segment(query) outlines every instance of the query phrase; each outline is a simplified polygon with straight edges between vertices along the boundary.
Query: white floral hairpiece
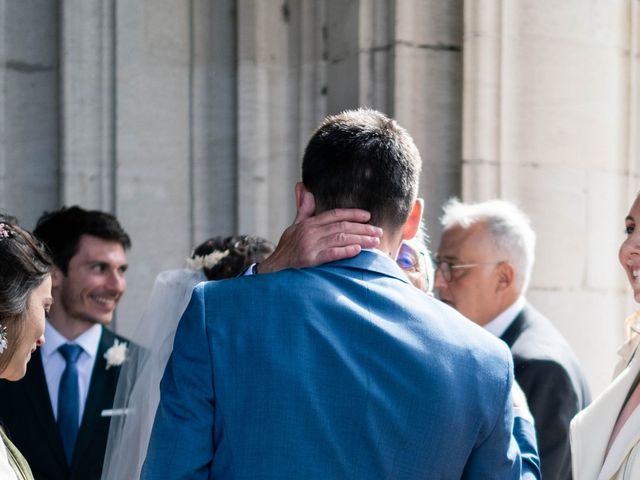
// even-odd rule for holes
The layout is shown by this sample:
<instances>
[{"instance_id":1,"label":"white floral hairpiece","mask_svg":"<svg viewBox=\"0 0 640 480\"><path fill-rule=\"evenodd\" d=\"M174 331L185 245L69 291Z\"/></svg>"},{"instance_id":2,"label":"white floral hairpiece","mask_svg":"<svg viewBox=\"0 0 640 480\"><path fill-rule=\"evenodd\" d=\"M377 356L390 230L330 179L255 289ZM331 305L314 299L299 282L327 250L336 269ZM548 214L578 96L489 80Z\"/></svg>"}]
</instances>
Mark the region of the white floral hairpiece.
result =
<instances>
[{"instance_id":1,"label":"white floral hairpiece","mask_svg":"<svg viewBox=\"0 0 640 480\"><path fill-rule=\"evenodd\" d=\"M223 259L229 255L229 250L221 251L216 250L209 254L205 256L196 256L192 258L188 258L186 261L187 268L198 271L204 269L211 269Z\"/></svg>"},{"instance_id":2,"label":"white floral hairpiece","mask_svg":"<svg viewBox=\"0 0 640 480\"><path fill-rule=\"evenodd\" d=\"M4 326L0 325L0 354L2 354L7 348L8 347L7 332L6 326Z\"/></svg>"},{"instance_id":3,"label":"white floral hairpiece","mask_svg":"<svg viewBox=\"0 0 640 480\"><path fill-rule=\"evenodd\" d=\"M120 342L116 338L113 345L105 352L104 357L107 363L106 367L107 371L111 366L119 366L127 359L128 347L128 342Z\"/></svg>"},{"instance_id":4,"label":"white floral hairpiece","mask_svg":"<svg viewBox=\"0 0 640 480\"><path fill-rule=\"evenodd\" d=\"M8 224L4 222L0 222L0 240L11 237L12 236L14 232L13 231Z\"/></svg>"}]
</instances>

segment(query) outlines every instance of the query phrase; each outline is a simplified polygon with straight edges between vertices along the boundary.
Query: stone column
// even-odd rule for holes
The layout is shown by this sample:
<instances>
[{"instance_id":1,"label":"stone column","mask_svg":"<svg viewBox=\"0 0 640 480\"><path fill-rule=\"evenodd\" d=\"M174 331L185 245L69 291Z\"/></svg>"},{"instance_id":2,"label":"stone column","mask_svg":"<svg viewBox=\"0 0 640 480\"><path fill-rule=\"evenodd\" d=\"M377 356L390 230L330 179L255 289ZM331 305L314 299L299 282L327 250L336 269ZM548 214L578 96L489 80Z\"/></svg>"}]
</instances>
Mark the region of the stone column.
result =
<instances>
[{"instance_id":1,"label":"stone column","mask_svg":"<svg viewBox=\"0 0 640 480\"><path fill-rule=\"evenodd\" d=\"M193 156L191 129L191 98L193 54L191 31L192 3L167 0L117 2L115 19L116 51L116 106L115 125L117 166L116 171L115 213L130 233L134 242L129 258L131 266L128 274L130 290L121 303L119 318L132 327L140 316L154 278L161 270L181 267L192 246L192 182Z\"/></svg>"},{"instance_id":2,"label":"stone column","mask_svg":"<svg viewBox=\"0 0 640 480\"><path fill-rule=\"evenodd\" d=\"M284 227L293 220L295 210L293 186L300 178L300 164L303 147L311 133L311 129L322 117L322 73L322 27L324 20L324 2L304 1L294 2L243 0L237 3L238 11L237 106L238 230L242 233L254 233L276 240Z\"/></svg>"},{"instance_id":3,"label":"stone column","mask_svg":"<svg viewBox=\"0 0 640 480\"><path fill-rule=\"evenodd\" d=\"M420 194L426 200L424 217L429 235L436 239L440 231L438 220L442 203L451 196L460 195L462 43L462 2L457 0L445 2L434 0L406 0L401 2L367 1L328 2L328 93L327 106L329 114L359 106L368 106L382 111L396 118L413 136L423 159Z\"/></svg>"},{"instance_id":4,"label":"stone column","mask_svg":"<svg viewBox=\"0 0 640 480\"><path fill-rule=\"evenodd\" d=\"M196 0L192 5L190 36L191 48L191 83L189 101L190 116L191 178L192 186L191 195L193 223L190 243L194 245L213 235L232 235L238 231L237 208L238 175L237 164L237 137L238 127L237 104L237 13L234 0L211 1L207 0Z\"/></svg>"},{"instance_id":5,"label":"stone column","mask_svg":"<svg viewBox=\"0 0 640 480\"><path fill-rule=\"evenodd\" d=\"M462 45L463 5L461 0L442 2L437 0L395 2L393 73L393 109L392 113L412 134L421 153L423 164L420 193L425 200L425 210L424 217L433 248L437 247L437 241L441 231L439 221L442 205L450 196L460 196L460 167L462 132L462 84L463 62Z\"/></svg>"},{"instance_id":6,"label":"stone column","mask_svg":"<svg viewBox=\"0 0 640 480\"><path fill-rule=\"evenodd\" d=\"M0 4L0 60L0 158L0 208L16 216L24 226L31 228L43 210L57 204L59 200L58 171L59 167L58 110L58 3L45 0L28 0L17 2L9 0L2 0Z\"/></svg>"},{"instance_id":7,"label":"stone column","mask_svg":"<svg viewBox=\"0 0 640 480\"><path fill-rule=\"evenodd\" d=\"M627 169L637 170L638 154L630 151L637 140L637 102L630 104L630 92L637 96L637 80L629 76L639 60L629 53L638 42L637 21L637 1L601 0L592 2L537 0L514 2L499 0L465 1L463 173L463 197L469 202L498 196L514 200L530 215L538 235L537 260L528 297L539 309L546 313L565 335L581 359L596 394L609 382L629 295L616 257L628 204Z\"/></svg>"},{"instance_id":8,"label":"stone column","mask_svg":"<svg viewBox=\"0 0 640 480\"><path fill-rule=\"evenodd\" d=\"M114 77L116 73L115 48L116 36L114 25L116 9L114 0L66 0L61 2L60 29L61 66L60 81L61 114L60 118L61 154L61 199L64 204L79 204L85 207L113 211L116 203L116 182L115 131L114 124L116 116Z\"/></svg>"}]
</instances>

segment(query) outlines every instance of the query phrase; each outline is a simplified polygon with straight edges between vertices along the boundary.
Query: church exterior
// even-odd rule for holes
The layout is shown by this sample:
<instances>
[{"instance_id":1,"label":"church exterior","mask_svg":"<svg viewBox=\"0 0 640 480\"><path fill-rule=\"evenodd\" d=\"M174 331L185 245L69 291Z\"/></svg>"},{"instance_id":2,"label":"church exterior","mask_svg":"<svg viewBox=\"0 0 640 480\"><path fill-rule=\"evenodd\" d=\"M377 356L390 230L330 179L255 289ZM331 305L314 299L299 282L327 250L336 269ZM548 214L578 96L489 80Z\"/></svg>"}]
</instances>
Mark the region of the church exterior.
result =
<instances>
[{"instance_id":1,"label":"church exterior","mask_svg":"<svg viewBox=\"0 0 640 480\"><path fill-rule=\"evenodd\" d=\"M141 0L133 2L110 0L0 0L0 163L0 208L17 216L29 229L43 210L74 204L115 212L133 239L128 291L120 306L115 329L125 334L134 329L156 273L182 264L193 245L212 235L254 233L275 240L294 217L293 184L298 180L302 149L316 124L327 114L358 106L370 106L397 118L413 134L424 161L421 194L426 200L425 219L434 245L438 244L440 205L452 195L470 201L501 197L513 200L530 215L539 240L529 299L558 325L581 359L595 395L609 382L625 316L634 309L617 257L626 212L640 185L640 3L636 0L319 0Z\"/></svg>"}]
</instances>

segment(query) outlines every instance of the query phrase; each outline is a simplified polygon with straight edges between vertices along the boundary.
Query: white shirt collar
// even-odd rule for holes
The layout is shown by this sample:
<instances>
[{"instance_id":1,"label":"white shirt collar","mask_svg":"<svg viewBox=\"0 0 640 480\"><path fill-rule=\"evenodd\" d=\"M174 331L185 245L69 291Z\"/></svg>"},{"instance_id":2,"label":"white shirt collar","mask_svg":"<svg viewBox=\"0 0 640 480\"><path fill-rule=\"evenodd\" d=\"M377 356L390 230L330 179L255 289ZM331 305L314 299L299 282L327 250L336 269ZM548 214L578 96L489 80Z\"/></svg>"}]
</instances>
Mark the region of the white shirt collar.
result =
<instances>
[{"instance_id":1,"label":"white shirt collar","mask_svg":"<svg viewBox=\"0 0 640 480\"><path fill-rule=\"evenodd\" d=\"M515 319L520 311L524 308L526 301L524 296L520 296L514 303L498 315L498 316L488 323L484 325L484 328L498 338L502 336L503 334Z\"/></svg>"},{"instance_id":2,"label":"white shirt collar","mask_svg":"<svg viewBox=\"0 0 640 480\"><path fill-rule=\"evenodd\" d=\"M87 353L92 359L96 356L102 332L102 326L99 324L95 324L86 331L76 338L73 342L81 346L85 353ZM59 332L47 321L45 327L45 342L41 349L41 354L44 360L58 352L58 348L65 343L71 342Z\"/></svg>"},{"instance_id":3,"label":"white shirt collar","mask_svg":"<svg viewBox=\"0 0 640 480\"><path fill-rule=\"evenodd\" d=\"M374 253L388 258L391 258L388 254L380 250L374 248L371 248L367 249L362 249L362 251L366 251Z\"/></svg>"}]
</instances>

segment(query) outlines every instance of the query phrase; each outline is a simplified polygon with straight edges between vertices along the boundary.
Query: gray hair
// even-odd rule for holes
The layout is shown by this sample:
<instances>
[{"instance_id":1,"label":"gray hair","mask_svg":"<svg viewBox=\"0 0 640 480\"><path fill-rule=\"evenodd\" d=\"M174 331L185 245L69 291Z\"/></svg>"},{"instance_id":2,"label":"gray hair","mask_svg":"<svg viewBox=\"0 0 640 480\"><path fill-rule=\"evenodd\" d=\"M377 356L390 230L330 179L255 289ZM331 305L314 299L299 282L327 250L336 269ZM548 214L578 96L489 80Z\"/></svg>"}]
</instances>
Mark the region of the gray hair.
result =
<instances>
[{"instance_id":1,"label":"gray hair","mask_svg":"<svg viewBox=\"0 0 640 480\"><path fill-rule=\"evenodd\" d=\"M440 220L444 230L456 226L467 228L478 223L484 224L494 241L494 250L507 255L509 260L513 262L516 272L516 284L521 292L525 292L529 284L532 270L535 259L535 251L536 235L531 227L529 218L514 204L508 201L497 199L476 203L463 203L453 197L443 207L443 215Z\"/></svg>"}]
</instances>

